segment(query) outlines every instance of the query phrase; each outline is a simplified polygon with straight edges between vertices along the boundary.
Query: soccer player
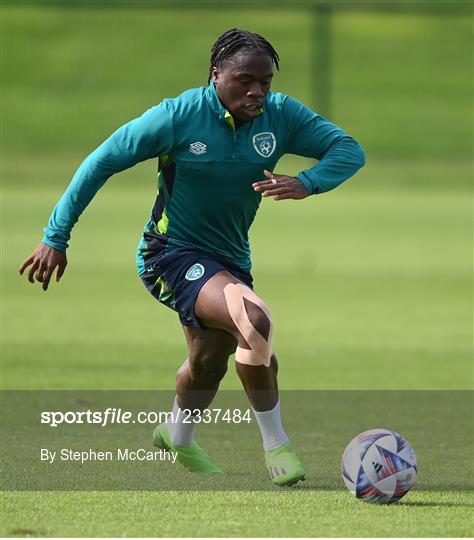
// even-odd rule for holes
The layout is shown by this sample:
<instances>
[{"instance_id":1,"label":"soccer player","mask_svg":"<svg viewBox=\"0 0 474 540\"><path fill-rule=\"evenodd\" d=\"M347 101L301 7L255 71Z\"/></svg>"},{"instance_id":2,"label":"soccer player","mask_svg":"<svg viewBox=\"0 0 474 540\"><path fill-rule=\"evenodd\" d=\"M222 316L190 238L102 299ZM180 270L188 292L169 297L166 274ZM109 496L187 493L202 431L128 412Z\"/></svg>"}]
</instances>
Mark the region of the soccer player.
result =
<instances>
[{"instance_id":1,"label":"soccer player","mask_svg":"<svg viewBox=\"0 0 474 540\"><path fill-rule=\"evenodd\" d=\"M188 356L177 373L173 421L156 427L154 434L154 445L178 452L178 459L190 472L221 473L221 469L194 440L196 422L185 424L183 410L202 410L210 405L226 372L229 356L235 352L236 368L253 409L262 437L266 464L273 482L279 485L293 485L304 478L305 471L282 425L277 380L277 360L272 348L273 323L269 308L253 290L248 233L262 197L272 197L276 200L299 200L331 190L353 175L364 163L364 153L359 144L338 127L286 94L270 92L274 66L279 70L279 57L272 45L260 35L239 29L231 29L220 36L212 47L208 86L189 90L174 99L166 99L116 131L84 160L52 213L42 241L20 267L20 275L28 268L28 280L41 282L43 290L47 289L54 271L58 282L66 269L66 251L72 228L94 196L109 177L147 159L159 158L158 194L138 247L137 257L138 273L152 296L178 313L187 340ZM273 173L278 160L287 153L318 159L320 163L294 176Z\"/></svg>"}]
</instances>

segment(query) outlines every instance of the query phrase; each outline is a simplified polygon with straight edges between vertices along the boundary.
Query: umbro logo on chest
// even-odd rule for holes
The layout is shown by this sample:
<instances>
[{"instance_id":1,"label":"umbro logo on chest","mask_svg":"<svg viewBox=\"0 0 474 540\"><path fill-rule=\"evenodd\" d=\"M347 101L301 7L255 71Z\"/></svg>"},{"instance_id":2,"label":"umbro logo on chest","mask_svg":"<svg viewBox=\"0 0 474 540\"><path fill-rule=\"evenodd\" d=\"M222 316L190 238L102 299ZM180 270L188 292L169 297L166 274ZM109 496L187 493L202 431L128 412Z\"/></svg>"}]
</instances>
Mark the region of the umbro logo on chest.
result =
<instances>
[{"instance_id":1,"label":"umbro logo on chest","mask_svg":"<svg viewBox=\"0 0 474 540\"><path fill-rule=\"evenodd\" d=\"M207 145L201 142L197 141L198 142L191 143L189 146L189 151L195 155L199 155L203 154L207 152Z\"/></svg>"}]
</instances>

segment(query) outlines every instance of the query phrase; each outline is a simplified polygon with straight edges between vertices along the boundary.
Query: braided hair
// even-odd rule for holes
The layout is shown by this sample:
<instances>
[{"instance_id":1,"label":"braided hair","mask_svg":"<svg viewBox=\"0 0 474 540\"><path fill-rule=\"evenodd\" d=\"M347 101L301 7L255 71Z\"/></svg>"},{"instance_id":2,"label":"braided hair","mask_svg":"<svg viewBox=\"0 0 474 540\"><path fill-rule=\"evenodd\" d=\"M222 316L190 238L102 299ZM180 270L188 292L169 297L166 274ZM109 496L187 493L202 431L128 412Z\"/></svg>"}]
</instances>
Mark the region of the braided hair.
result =
<instances>
[{"instance_id":1,"label":"braided hair","mask_svg":"<svg viewBox=\"0 0 474 540\"><path fill-rule=\"evenodd\" d=\"M278 71L279 69L279 56L271 44L261 35L244 30L235 28L227 31L219 37L212 47L211 52L210 65L208 83L209 84L212 77L212 71L214 67L221 67L223 62L237 53L241 51L246 51L256 54L264 54L270 56Z\"/></svg>"}]
</instances>

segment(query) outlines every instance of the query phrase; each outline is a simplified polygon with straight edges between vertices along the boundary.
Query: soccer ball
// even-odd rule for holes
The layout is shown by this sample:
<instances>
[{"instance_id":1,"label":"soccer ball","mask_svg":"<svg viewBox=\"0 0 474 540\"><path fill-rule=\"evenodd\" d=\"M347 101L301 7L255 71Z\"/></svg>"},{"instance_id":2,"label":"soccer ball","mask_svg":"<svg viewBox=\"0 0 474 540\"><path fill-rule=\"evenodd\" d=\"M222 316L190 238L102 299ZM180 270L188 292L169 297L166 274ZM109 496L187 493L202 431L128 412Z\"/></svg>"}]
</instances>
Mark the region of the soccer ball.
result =
<instances>
[{"instance_id":1,"label":"soccer ball","mask_svg":"<svg viewBox=\"0 0 474 540\"><path fill-rule=\"evenodd\" d=\"M363 501L382 504L388 504L399 500L413 487L417 476L417 462L415 453L404 437L396 432L385 429L371 429L360 434L350 441L343 454L341 465L341 472L345 485L352 494Z\"/></svg>"}]
</instances>

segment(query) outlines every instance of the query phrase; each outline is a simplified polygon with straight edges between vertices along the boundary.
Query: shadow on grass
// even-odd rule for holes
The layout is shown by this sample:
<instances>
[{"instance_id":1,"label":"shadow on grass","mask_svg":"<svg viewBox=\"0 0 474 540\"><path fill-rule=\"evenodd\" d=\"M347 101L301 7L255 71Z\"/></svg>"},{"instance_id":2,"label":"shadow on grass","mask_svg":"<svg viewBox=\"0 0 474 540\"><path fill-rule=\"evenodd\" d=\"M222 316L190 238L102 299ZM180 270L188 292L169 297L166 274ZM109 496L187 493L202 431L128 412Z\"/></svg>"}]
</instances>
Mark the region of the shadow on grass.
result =
<instances>
[{"instance_id":1,"label":"shadow on grass","mask_svg":"<svg viewBox=\"0 0 474 540\"><path fill-rule=\"evenodd\" d=\"M47 536L47 533L43 531L33 530L35 529L21 528L10 529L8 536L19 537L40 537Z\"/></svg>"},{"instance_id":2,"label":"shadow on grass","mask_svg":"<svg viewBox=\"0 0 474 540\"><path fill-rule=\"evenodd\" d=\"M463 502L456 503L452 502L443 502L439 501L439 502L433 501L435 502L419 501L402 501L397 504L396 502L397 506L402 506L425 507L473 507L474 505L473 503Z\"/></svg>"}]
</instances>

